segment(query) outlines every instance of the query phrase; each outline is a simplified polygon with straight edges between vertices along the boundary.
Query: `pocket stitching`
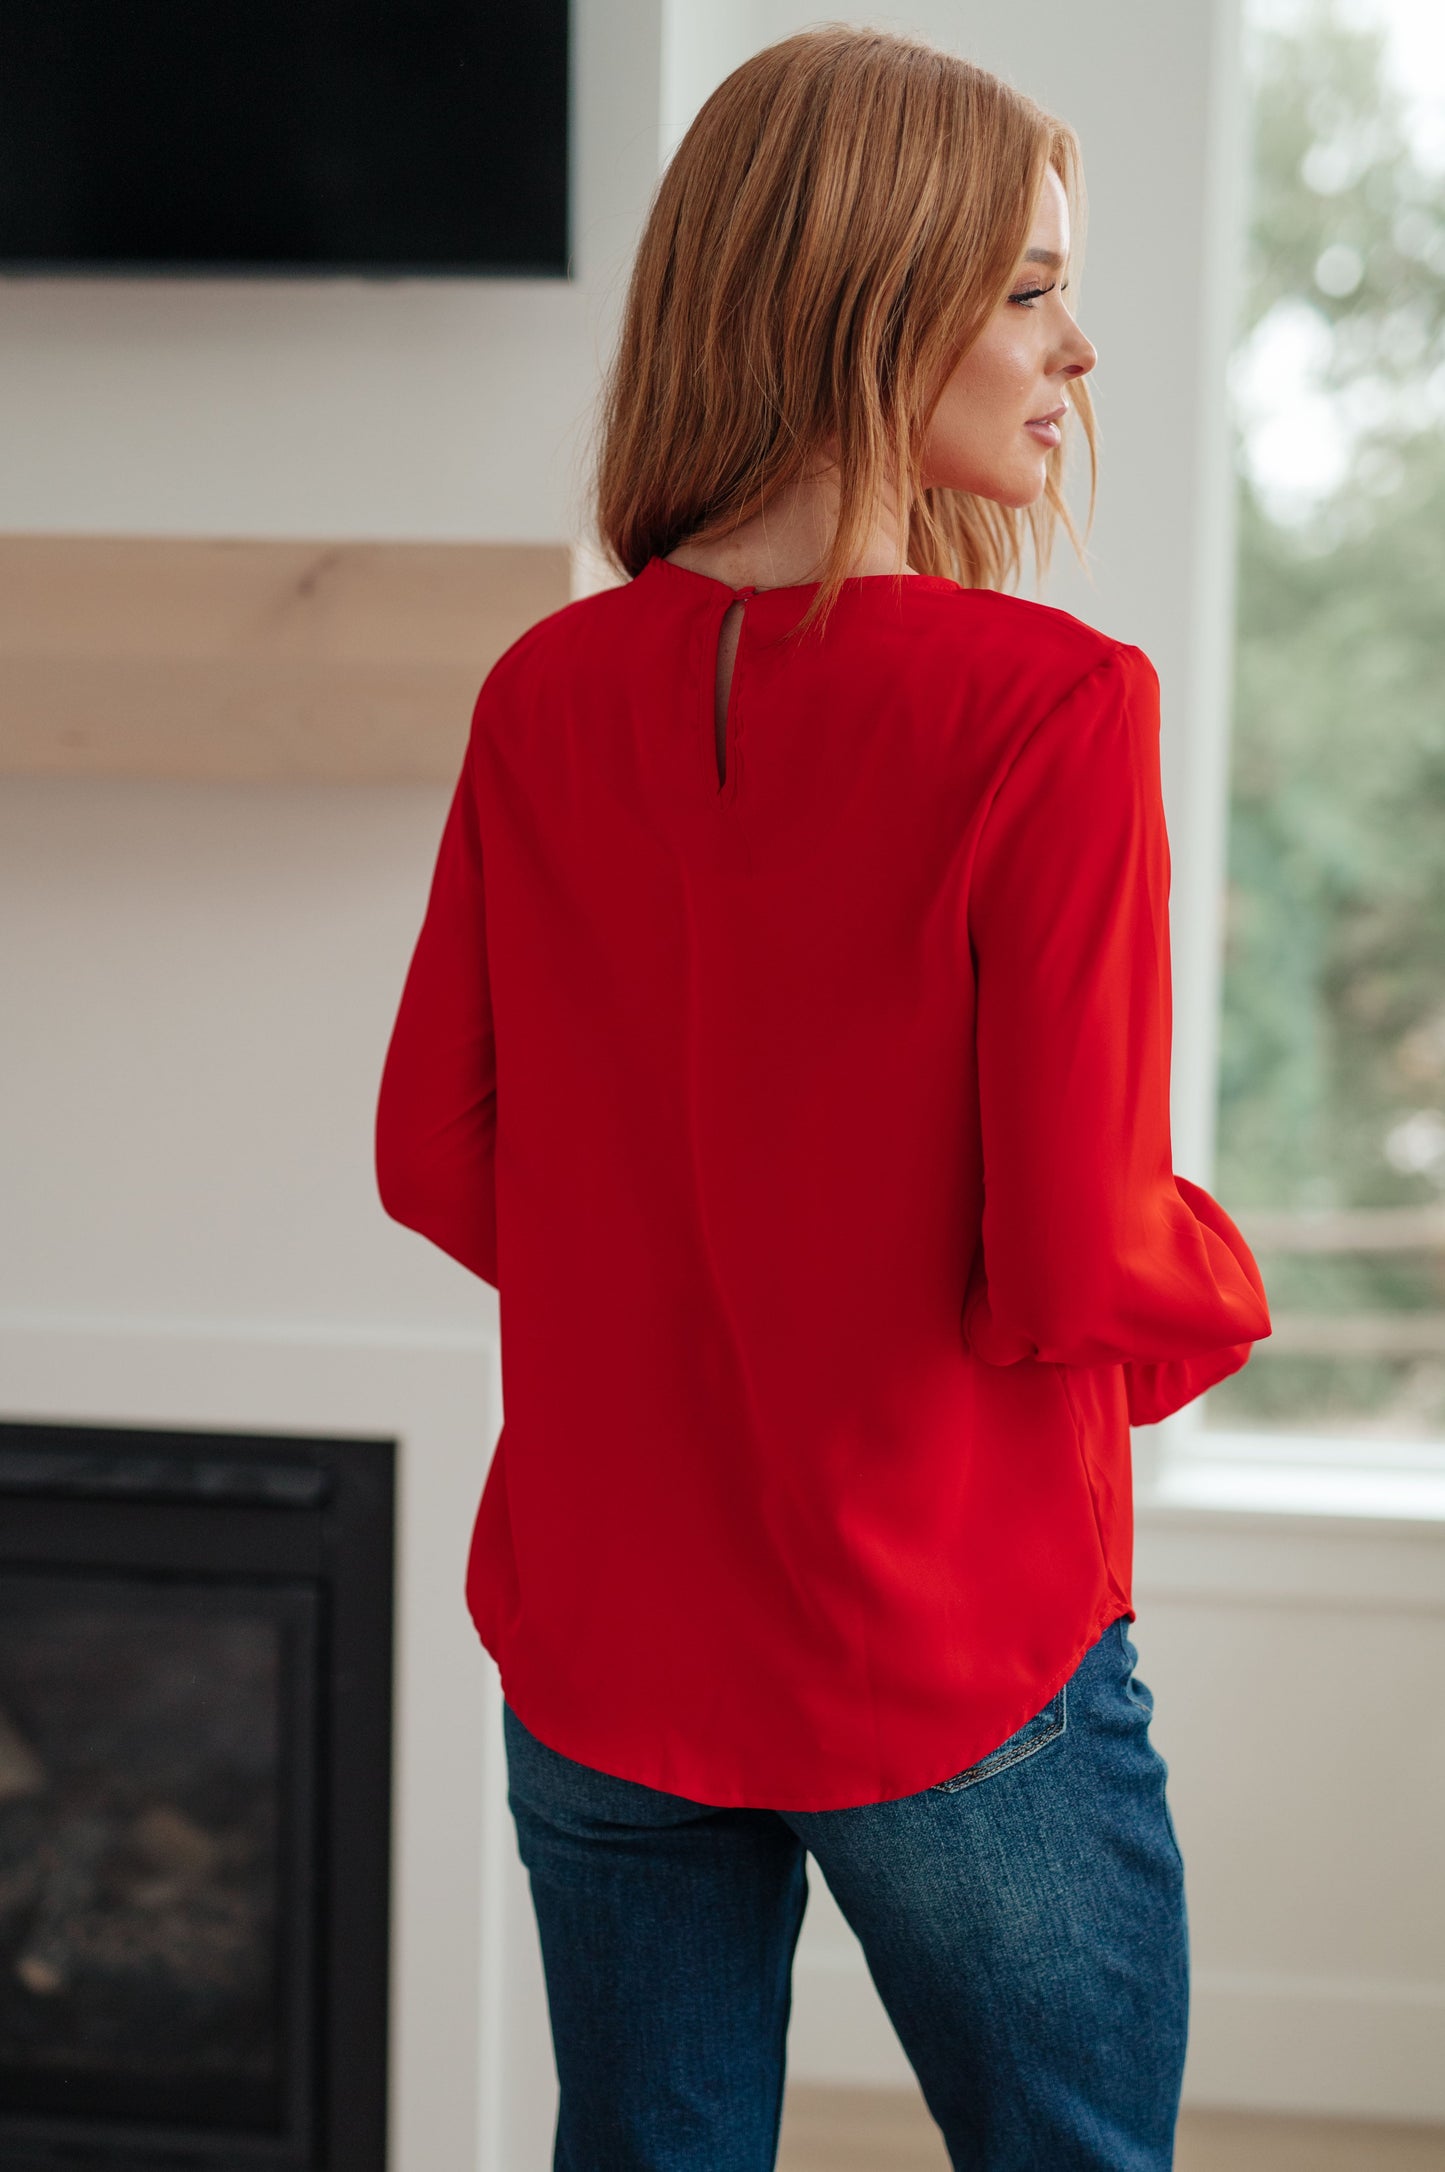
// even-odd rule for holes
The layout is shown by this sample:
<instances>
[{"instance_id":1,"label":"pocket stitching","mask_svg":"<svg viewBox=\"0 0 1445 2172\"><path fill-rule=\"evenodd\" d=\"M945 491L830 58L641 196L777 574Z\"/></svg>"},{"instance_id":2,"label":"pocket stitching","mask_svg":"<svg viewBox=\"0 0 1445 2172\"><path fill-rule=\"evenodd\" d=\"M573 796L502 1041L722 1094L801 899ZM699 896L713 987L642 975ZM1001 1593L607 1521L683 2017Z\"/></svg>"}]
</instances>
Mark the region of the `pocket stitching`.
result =
<instances>
[{"instance_id":1,"label":"pocket stitching","mask_svg":"<svg viewBox=\"0 0 1445 2172\"><path fill-rule=\"evenodd\" d=\"M1067 1727L1067 1682L1049 1703L1058 1705L1057 1719L1054 1723L1040 1729L1037 1734L1011 1747L1007 1744L951 1778L932 1785L930 1792L961 1792L1030 1757L1063 1734Z\"/></svg>"}]
</instances>

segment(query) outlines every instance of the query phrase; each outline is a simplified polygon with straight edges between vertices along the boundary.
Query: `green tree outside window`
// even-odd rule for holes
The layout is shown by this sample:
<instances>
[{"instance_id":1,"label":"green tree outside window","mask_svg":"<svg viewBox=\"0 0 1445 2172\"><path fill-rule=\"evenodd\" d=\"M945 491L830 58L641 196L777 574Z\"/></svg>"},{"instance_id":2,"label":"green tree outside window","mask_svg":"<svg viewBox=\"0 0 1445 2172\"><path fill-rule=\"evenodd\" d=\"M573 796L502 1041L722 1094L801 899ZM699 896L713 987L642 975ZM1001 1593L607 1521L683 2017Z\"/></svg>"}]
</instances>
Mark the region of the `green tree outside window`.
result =
<instances>
[{"instance_id":1,"label":"green tree outside window","mask_svg":"<svg viewBox=\"0 0 1445 2172\"><path fill-rule=\"evenodd\" d=\"M1445 174L1422 157L1388 65L1386 34L1319 0L1288 27L1253 27L1248 41L1253 145L1247 272L1238 357L1239 548L1218 1150L1214 1186L1258 1248L1276 1334L1207 1399L1207 1426L1445 1439ZM1292 352L1299 397L1282 425L1310 455L1292 503L1285 476L1263 477L1247 388L1268 353Z\"/></svg>"}]
</instances>

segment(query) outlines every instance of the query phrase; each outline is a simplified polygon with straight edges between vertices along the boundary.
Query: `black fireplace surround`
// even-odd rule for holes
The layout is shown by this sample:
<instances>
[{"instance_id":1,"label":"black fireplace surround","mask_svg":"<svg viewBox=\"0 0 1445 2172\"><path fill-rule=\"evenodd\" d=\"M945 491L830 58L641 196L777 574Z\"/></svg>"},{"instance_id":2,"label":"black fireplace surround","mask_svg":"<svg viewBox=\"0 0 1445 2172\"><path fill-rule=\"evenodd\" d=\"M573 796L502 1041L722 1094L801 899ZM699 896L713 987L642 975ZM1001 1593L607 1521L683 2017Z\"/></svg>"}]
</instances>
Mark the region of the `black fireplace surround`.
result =
<instances>
[{"instance_id":1,"label":"black fireplace surround","mask_svg":"<svg viewBox=\"0 0 1445 2172\"><path fill-rule=\"evenodd\" d=\"M0 2164L6 2172L383 2172L385 2162L394 1486L394 1442L5 1422L0 1425Z\"/></svg>"}]
</instances>

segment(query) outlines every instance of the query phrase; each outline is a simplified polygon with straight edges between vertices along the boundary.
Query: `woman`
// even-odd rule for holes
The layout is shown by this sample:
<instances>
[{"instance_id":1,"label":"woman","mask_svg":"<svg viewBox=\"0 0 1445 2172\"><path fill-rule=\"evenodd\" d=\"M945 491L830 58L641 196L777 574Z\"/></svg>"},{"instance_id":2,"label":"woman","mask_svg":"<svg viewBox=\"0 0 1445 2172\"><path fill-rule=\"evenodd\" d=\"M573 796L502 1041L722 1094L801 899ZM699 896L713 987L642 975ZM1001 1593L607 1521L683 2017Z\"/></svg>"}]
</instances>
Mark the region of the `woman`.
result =
<instances>
[{"instance_id":1,"label":"woman","mask_svg":"<svg viewBox=\"0 0 1445 2172\"><path fill-rule=\"evenodd\" d=\"M1186 2036L1188 1947L1182 1870L1132 1643L1130 1435L1238 1369L1271 1326L1258 1267L1227 1213L1171 1167L1168 848L1160 794L1158 682L1146 656L1065 613L1009 595L1026 526L1042 564L1058 518L1066 419L1095 444L1084 378L1096 359L1068 306L1079 171L1072 133L995 77L916 40L828 25L756 54L705 103L662 179L639 248L602 420L597 525L623 580L529 628L486 676L387 1060L377 1125L384 1205L499 1291L505 1418L473 1534L467 1598L502 1677L511 1802L538 1917L561 2090L555 2163L569 2172L762 2172L777 2149L793 1954L811 1850L860 1942L955 2165L1007 2172L1168 2166Z\"/></svg>"}]
</instances>

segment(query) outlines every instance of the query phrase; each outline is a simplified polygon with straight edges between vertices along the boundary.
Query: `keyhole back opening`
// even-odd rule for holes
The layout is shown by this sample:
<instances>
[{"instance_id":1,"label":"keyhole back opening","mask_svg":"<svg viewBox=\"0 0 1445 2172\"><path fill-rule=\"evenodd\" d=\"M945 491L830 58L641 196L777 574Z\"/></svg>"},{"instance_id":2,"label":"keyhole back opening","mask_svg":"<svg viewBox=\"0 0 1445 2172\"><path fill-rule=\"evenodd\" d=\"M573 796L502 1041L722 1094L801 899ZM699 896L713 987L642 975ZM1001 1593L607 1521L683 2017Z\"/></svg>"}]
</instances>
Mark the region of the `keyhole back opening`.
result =
<instances>
[{"instance_id":1,"label":"keyhole back opening","mask_svg":"<svg viewBox=\"0 0 1445 2172\"><path fill-rule=\"evenodd\" d=\"M728 731L734 673L745 607L744 600L738 599L728 606L721 623L716 659L715 700L714 708L716 765L719 791L723 789L727 780Z\"/></svg>"}]
</instances>

